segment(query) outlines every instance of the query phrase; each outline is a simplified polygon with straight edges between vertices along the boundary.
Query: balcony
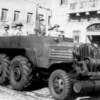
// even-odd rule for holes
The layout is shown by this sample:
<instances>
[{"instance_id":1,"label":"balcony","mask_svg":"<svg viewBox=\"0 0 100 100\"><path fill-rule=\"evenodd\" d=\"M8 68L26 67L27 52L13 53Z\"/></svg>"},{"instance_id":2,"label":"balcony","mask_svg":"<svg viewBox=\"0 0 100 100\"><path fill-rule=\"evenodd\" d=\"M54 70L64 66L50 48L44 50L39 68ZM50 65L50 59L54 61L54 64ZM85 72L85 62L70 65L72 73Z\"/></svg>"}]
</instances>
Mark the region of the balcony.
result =
<instances>
[{"instance_id":1,"label":"balcony","mask_svg":"<svg viewBox=\"0 0 100 100\"><path fill-rule=\"evenodd\" d=\"M77 0L77 2L75 2L69 3L68 13L77 13L91 11L95 11L100 10L100 7L99 3L100 5L100 0Z\"/></svg>"}]
</instances>

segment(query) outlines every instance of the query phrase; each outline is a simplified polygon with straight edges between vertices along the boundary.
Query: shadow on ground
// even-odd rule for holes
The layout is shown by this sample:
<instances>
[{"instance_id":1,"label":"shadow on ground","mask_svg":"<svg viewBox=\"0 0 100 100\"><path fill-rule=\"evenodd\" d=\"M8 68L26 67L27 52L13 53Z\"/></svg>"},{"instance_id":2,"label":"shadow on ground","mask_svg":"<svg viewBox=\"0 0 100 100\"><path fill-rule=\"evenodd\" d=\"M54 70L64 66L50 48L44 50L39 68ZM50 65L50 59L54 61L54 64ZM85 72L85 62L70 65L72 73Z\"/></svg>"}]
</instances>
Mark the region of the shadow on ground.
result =
<instances>
[{"instance_id":1,"label":"shadow on ground","mask_svg":"<svg viewBox=\"0 0 100 100\"><path fill-rule=\"evenodd\" d=\"M27 88L23 91L32 91L41 89L45 87L48 87L48 83L44 81L36 80L38 81L33 81L31 85Z\"/></svg>"},{"instance_id":2,"label":"shadow on ground","mask_svg":"<svg viewBox=\"0 0 100 100\"><path fill-rule=\"evenodd\" d=\"M91 94L89 93L84 93L86 94L82 93L84 94L78 94L74 93L69 100L100 100L100 92L96 92L92 93ZM35 81L29 86L31 87L29 87L24 91L33 91L45 88L46 87L48 87L48 83L43 81ZM42 96L41 94L40 96Z\"/></svg>"},{"instance_id":3,"label":"shadow on ground","mask_svg":"<svg viewBox=\"0 0 100 100\"><path fill-rule=\"evenodd\" d=\"M72 96L71 97L69 100L100 100L100 92L95 92L91 94L85 93L87 94L75 94Z\"/></svg>"}]
</instances>

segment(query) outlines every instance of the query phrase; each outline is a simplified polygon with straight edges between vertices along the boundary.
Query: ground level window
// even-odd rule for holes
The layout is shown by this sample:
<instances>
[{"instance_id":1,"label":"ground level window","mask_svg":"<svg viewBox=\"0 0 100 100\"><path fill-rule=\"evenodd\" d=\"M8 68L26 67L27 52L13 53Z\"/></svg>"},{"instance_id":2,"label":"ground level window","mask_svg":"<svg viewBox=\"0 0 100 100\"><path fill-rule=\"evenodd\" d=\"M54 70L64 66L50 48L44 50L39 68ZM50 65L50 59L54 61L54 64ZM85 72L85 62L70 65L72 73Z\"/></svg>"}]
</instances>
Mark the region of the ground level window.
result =
<instances>
[{"instance_id":1,"label":"ground level window","mask_svg":"<svg viewBox=\"0 0 100 100\"><path fill-rule=\"evenodd\" d=\"M79 43L79 36L74 36L74 41L75 43Z\"/></svg>"},{"instance_id":2,"label":"ground level window","mask_svg":"<svg viewBox=\"0 0 100 100\"><path fill-rule=\"evenodd\" d=\"M74 43L79 43L80 41L80 31L79 30L75 30L74 32L73 30L73 37Z\"/></svg>"}]
</instances>

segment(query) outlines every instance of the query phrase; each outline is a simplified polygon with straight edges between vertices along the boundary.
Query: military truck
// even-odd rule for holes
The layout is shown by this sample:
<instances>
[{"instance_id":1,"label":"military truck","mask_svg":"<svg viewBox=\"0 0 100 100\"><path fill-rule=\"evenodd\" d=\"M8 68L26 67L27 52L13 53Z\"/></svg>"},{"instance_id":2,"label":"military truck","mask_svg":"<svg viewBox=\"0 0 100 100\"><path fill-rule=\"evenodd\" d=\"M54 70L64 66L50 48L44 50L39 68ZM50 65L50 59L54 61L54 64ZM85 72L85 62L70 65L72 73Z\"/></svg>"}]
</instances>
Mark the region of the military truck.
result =
<instances>
[{"instance_id":1,"label":"military truck","mask_svg":"<svg viewBox=\"0 0 100 100\"><path fill-rule=\"evenodd\" d=\"M87 92L98 91L100 90L100 55L99 51L100 52L97 48L90 44L77 44L77 45L72 42L72 39L61 37L55 37L43 36L39 37L34 35L31 35L27 36L18 36L0 37L0 84L2 85L6 85L10 83L12 87L16 90L21 91L29 86L35 80L41 79L46 80L47 80L48 84L48 86L53 97L58 100L65 100L65 99L70 97L74 92L77 93Z\"/></svg>"},{"instance_id":2,"label":"military truck","mask_svg":"<svg viewBox=\"0 0 100 100\"><path fill-rule=\"evenodd\" d=\"M34 35L29 35L27 36L16 36L0 37L0 85L4 85L11 84L12 87L16 90L21 91L27 88L31 85L32 81L34 83L35 80L45 80L48 82L48 86L52 97L58 100L64 100L70 98L70 97L74 92L77 93L91 92L96 91L100 91L100 50L94 46L90 44L74 44L72 40L72 39L67 38L63 37L59 37L41 36L41 37ZM38 14L36 11L36 29L39 29L39 21ZM46 28L48 28L47 25Z\"/></svg>"}]
</instances>

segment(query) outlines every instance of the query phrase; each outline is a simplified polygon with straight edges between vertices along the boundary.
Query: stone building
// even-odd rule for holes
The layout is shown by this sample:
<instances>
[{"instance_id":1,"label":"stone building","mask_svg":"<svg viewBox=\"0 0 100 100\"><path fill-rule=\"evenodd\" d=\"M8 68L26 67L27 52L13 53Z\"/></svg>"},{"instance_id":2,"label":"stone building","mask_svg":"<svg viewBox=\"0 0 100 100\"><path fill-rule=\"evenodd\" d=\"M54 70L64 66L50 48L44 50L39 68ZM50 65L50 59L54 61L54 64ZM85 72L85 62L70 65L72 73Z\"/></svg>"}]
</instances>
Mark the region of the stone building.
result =
<instances>
[{"instance_id":1,"label":"stone building","mask_svg":"<svg viewBox=\"0 0 100 100\"><path fill-rule=\"evenodd\" d=\"M52 25L57 24L61 25L60 26L60 29L64 31L65 31L65 35L68 37L71 37L69 33L68 35L67 29L68 19L67 8L68 10L68 0L51 0L51 4L52 16L51 23Z\"/></svg>"},{"instance_id":2,"label":"stone building","mask_svg":"<svg viewBox=\"0 0 100 100\"><path fill-rule=\"evenodd\" d=\"M34 17L32 16L35 16L34 11L35 7L35 3L33 3L33 0L0 0L0 28L1 28L3 27L5 23L10 25L10 27L11 27L13 23L21 22L24 26L24 28L23 26L25 32L31 32L31 27L33 26L34 22Z\"/></svg>"},{"instance_id":3,"label":"stone building","mask_svg":"<svg viewBox=\"0 0 100 100\"><path fill-rule=\"evenodd\" d=\"M49 7L48 4L49 3L48 0L0 0L0 29L2 29L4 25L5 24L9 24L10 26L11 27L13 23L17 23L20 22L24 25L23 30L25 34L28 33L33 33L33 30L35 26L36 18L36 7L38 3L39 5L45 7ZM45 16L45 11L43 11L42 12Z\"/></svg>"},{"instance_id":4,"label":"stone building","mask_svg":"<svg viewBox=\"0 0 100 100\"><path fill-rule=\"evenodd\" d=\"M41 6L38 10L39 15L44 19L44 24L46 27L46 33L48 32L48 28L51 26L54 26L55 24L59 24L61 29L65 31L65 34L67 29L66 29L68 22L68 16L67 11L68 5L67 7L68 3L67 0L0 0L0 29L3 28L4 24L6 23L10 25L10 27L11 27L13 23L21 22L24 26L23 29L24 33L33 33L33 30L35 26L36 22L36 7L37 5Z\"/></svg>"},{"instance_id":5,"label":"stone building","mask_svg":"<svg viewBox=\"0 0 100 100\"><path fill-rule=\"evenodd\" d=\"M69 33L72 34L72 38L73 37L75 42L95 42L99 40L98 36L100 35L100 8L99 3L100 5L100 0L69 0L68 3L69 1L68 8L68 12L69 18L68 25Z\"/></svg>"},{"instance_id":6,"label":"stone building","mask_svg":"<svg viewBox=\"0 0 100 100\"><path fill-rule=\"evenodd\" d=\"M54 26L55 24L59 24L61 30L65 31L65 36L68 37L73 38L75 42L90 42L92 37L95 41L98 38L94 35L99 35L100 27L100 10L99 3L100 5L100 0L0 0L0 30L4 25L5 23L9 24L11 27L13 23L20 22L24 25L23 30L26 33L32 33L36 23L36 9L37 3L40 7L38 12L42 19L43 17L44 21L44 25L46 26L46 32L48 32L49 25L50 26Z\"/></svg>"},{"instance_id":7,"label":"stone building","mask_svg":"<svg viewBox=\"0 0 100 100\"><path fill-rule=\"evenodd\" d=\"M52 1L51 6L52 12L53 10L52 16L53 14L52 20L52 24L58 23L65 32L65 35L68 37L70 37L74 39L74 42L80 42L84 43L87 42L91 42L91 38L94 41L99 40L98 37L100 35L99 30L100 32L100 8L99 3L100 5L100 0L50 0Z\"/></svg>"}]
</instances>

